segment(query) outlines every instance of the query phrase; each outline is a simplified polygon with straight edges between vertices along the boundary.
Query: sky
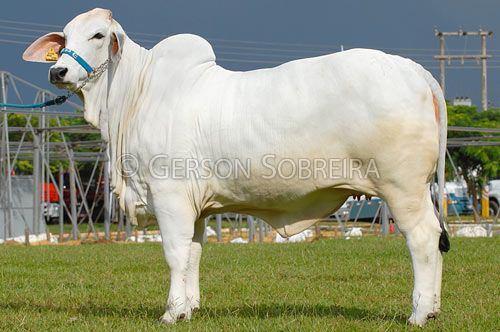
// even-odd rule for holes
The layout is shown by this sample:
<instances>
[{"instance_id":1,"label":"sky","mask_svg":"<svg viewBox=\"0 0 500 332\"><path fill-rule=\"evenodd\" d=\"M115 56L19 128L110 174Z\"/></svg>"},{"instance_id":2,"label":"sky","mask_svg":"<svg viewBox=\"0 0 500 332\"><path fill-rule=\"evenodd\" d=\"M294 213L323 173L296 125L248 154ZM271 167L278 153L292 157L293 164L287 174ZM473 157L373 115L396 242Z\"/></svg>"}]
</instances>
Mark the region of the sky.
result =
<instances>
[{"instance_id":1,"label":"sky","mask_svg":"<svg viewBox=\"0 0 500 332\"><path fill-rule=\"evenodd\" d=\"M3 1L0 5L0 70L5 70L42 87L57 92L47 81L48 65L24 62L21 55L30 42L46 32L58 31L77 14L96 7L112 9L114 17L122 26L132 39L149 49L165 36L181 33L195 33L208 39L214 47L219 64L226 68L234 70L248 70L275 66L290 60L334 52L355 47L373 48L411 58L420 63L438 77L438 62L432 58L438 51L438 41L434 34L434 28L445 31L489 29L498 34L487 40L488 48L491 55L488 83L489 103L500 107L500 0L421 0L417 1L399 0L329 0L211 0L147 0L137 1L125 0L91 1L17 1ZM458 61L449 64L447 71L447 99L459 96L470 96L476 105L480 105L481 74L479 65L472 60L462 64ZM471 37L450 37L446 43L446 51L451 54L477 54L480 46L478 38Z\"/></svg>"}]
</instances>

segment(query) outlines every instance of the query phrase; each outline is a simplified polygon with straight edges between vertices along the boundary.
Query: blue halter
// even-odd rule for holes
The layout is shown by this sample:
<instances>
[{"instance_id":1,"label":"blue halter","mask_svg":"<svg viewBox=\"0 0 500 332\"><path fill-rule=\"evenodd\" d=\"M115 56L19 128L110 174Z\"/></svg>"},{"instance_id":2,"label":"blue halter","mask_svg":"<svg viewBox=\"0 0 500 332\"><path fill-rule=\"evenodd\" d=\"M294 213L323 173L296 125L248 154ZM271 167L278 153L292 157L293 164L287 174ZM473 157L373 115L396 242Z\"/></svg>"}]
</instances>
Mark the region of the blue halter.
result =
<instances>
[{"instance_id":1,"label":"blue halter","mask_svg":"<svg viewBox=\"0 0 500 332\"><path fill-rule=\"evenodd\" d=\"M62 54L66 54L73 58L76 61L86 70L88 74L91 74L94 70L85 60L74 51L66 48L63 48L60 52L61 56Z\"/></svg>"},{"instance_id":2,"label":"blue halter","mask_svg":"<svg viewBox=\"0 0 500 332\"><path fill-rule=\"evenodd\" d=\"M48 106L59 105L63 104L69 97L76 92L72 92L68 94L56 97L55 99L49 100L42 103L30 104L20 104L4 103L0 103L0 108L9 108L24 109L39 108L43 108ZM85 70L88 74L87 80L92 79L91 75L95 70L80 56L74 51L66 48L63 48L60 52L60 54L67 54L80 64ZM99 70L103 66L107 66L109 59L103 64L97 68L97 79L102 71Z\"/></svg>"}]
</instances>

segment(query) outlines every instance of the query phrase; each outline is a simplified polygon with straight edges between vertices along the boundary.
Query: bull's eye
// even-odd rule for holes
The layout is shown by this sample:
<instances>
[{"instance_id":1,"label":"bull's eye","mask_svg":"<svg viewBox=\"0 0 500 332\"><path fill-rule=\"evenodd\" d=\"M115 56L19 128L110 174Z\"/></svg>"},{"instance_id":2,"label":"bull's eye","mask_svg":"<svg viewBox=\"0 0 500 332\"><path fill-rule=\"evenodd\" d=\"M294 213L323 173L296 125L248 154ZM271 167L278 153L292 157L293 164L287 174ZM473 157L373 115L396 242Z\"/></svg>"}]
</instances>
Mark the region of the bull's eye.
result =
<instances>
[{"instance_id":1,"label":"bull's eye","mask_svg":"<svg viewBox=\"0 0 500 332\"><path fill-rule=\"evenodd\" d=\"M97 33L90 39L100 39L104 38L104 35L101 33Z\"/></svg>"}]
</instances>

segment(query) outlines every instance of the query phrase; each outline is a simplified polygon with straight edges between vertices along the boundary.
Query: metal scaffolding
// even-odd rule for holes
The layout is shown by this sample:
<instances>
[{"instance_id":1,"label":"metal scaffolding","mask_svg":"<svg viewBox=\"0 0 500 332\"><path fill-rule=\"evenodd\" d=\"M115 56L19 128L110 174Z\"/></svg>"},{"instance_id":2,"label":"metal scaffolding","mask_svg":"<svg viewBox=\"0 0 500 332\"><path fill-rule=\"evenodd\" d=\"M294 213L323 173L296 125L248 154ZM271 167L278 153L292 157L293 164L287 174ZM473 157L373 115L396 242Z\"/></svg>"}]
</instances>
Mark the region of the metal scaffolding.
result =
<instances>
[{"instance_id":1,"label":"metal scaffolding","mask_svg":"<svg viewBox=\"0 0 500 332\"><path fill-rule=\"evenodd\" d=\"M59 197L59 239L64 240L64 215L71 223L71 231L68 238L75 240L79 238L79 226L83 221L87 221L90 232L94 234L94 239L99 237L94 225L95 202L89 202L87 198L91 182L96 178L98 185L103 182L104 207L99 215L104 222L104 239L111 239L111 219L114 214L119 229L126 231L126 238L130 237L132 232L129 222L119 209L109 190L109 163L107 159L106 144L101 140L70 140L68 134L101 133L96 129L84 124L66 125L63 118L82 118L81 106L69 101L68 106L39 110L33 109L21 110L4 107L0 109L2 117L1 128L1 144L0 207L4 215L4 240L12 236L11 227L13 223L23 219L25 224L25 234L39 234L44 229L43 206L46 199L43 183L53 183ZM33 165L33 201L30 208L33 212L32 223L28 220L13 215L16 209L12 201L12 181L16 164L22 160L31 160ZM217 241L222 241L222 223L230 224L230 239L243 235L251 242L257 241L262 242L271 232L271 228L263 220L240 214L220 214L214 216ZM56 96L56 95L8 72L0 72L1 88L0 100L4 103L14 101L22 103L29 100L22 95L18 86L22 85L34 91L34 104ZM348 217L344 211L332 215L331 220L336 222L341 237L347 230L346 225ZM383 203L372 222L372 229L377 217L383 225L382 229L386 235L388 227L388 212ZM77 164L87 163L92 165L92 172L85 184L78 171ZM24 120L24 126L9 126L9 114L21 114ZM64 200L64 173L69 175L69 199ZM68 161L67 169L63 170L61 164L56 175L53 162L59 160ZM87 151L98 146L100 151ZM118 232L115 239L124 239ZM55 136L59 137L58 142L50 139ZM207 218L207 226L211 219ZM17 140L12 139L16 134Z\"/></svg>"},{"instance_id":2,"label":"metal scaffolding","mask_svg":"<svg viewBox=\"0 0 500 332\"><path fill-rule=\"evenodd\" d=\"M0 232L4 240L19 235L19 223L23 223L26 243L31 235L39 235L46 231L45 222L47 194L44 186L52 183L59 197L59 242L70 239L77 240L80 236L79 226L84 222L88 225L89 233L86 238L102 239L111 240L111 219L115 220L118 228L115 239L119 240L131 238L132 230L129 220L119 208L116 200L110 191L109 164L106 143L100 139L75 139L76 134L100 134L99 130L85 124L68 125L68 118L84 118L80 105L69 101L64 105L49 109L13 109L6 107L0 107L0 220L3 215L3 223L0 222ZM364 200L358 203L352 202L326 219L330 224L318 224L315 228L316 237L321 236L321 231L330 231L342 237L349 237L356 225L362 209L369 205L377 210L371 220L368 232L385 236L398 230L391 222L391 215L386 203L382 201L371 202ZM225 240L244 236L250 242L264 242L272 234L271 229L263 220L242 214L227 213L215 215L205 220L206 227L212 222L215 229L214 235L219 243ZM57 95L7 72L0 70L0 102L30 102L39 103ZM488 135L453 138L448 139L448 147L477 146L499 146L500 129L459 127L449 127L448 131L479 132ZM13 183L17 184L19 177L15 175L16 166L25 159L32 162L33 170L24 186L28 183L32 190L31 203L26 206L16 206L15 195L19 196L19 192L13 193ZM78 166L85 164L90 167L92 172L83 179ZM14 113L21 116L22 121L15 126L9 125ZM89 194L93 180L97 183L97 190L90 201ZM104 222L102 234L95 228L96 220ZM71 221L71 229L65 233L64 220ZM63 167L61 162L56 168L56 161L64 161L67 166ZM96 206L97 199L102 199L102 207ZM25 97L30 93L34 96L30 99ZM137 242L138 234L137 229L134 236ZM351 213L354 206L357 213ZM24 215L28 209L31 214ZM120 233L125 232L125 238Z\"/></svg>"},{"instance_id":3,"label":"metal scaffolding","mask_svg":"<svg viewBox=\"0 0 500 332\"><path fill-rule=\"evenodd\" d=\"M110 228L111 214L110 203L112 198L109 192L109 177L107 173L109 169L106 151L107 147L103 140L70 140L70 134L100 133L98 130L87 125L65 125L65 118L82 118L81 106L69 101L66 106L50 109L33 109L21 110L2 107L0 113L2 117L0 131L1 138L0 147L0 208L3 214L3 236L4 240L20 234L12 234L13 223L24 219L25 236L40 235L45 228L44 208L50 192L45 189L46 184L52 184L60 199L59 220L62 240L64 229L64 210L72 224L71 239L77 239L79 234L78 225L86 221L94 237L98 236L94 224L93 215L95 215L96 195L91 203L88 199L88 195L92 181L97 178L97 188L103 180L103 211L96 214L102 217L105 224L105 238L110 240ZM42 102L57 95L7 72L0 70L0 102L5 103L12 101L23 103L30 99L24 96L34 92L34 103ZM31 175L33 180L33 190L31 210L33 216L31 221L19 217L28 207L13 206L12 185L17 164L24 159L32 162L33 170ZM64 199L64 169L60 169L59 174L54 174L53 161L63 160L68 162L70 200L69 205ZM83 180L77 166L85 163L92 165L91 175ZM8 126L13 113L21 116L23 126ZM57 137L57 141L51 139Z\"/></svg>"}]
</instances>

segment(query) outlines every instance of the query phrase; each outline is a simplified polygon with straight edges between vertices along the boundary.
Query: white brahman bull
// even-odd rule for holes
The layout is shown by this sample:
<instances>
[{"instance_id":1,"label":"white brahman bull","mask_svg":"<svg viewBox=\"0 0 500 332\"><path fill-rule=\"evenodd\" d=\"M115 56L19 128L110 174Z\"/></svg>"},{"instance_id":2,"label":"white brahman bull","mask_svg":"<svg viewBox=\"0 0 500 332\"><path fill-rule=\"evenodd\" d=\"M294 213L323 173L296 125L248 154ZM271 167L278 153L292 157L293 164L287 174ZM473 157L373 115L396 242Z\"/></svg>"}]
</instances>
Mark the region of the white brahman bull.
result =
<instances>
[{"instance_id":1,"label":"white brahman bull","mask_svg":"<svg viewBox=\"0 0 500 332\"><path fill-rule=\"evenodd\" d=\"M212 46L201 37L185 34L171 36L148 50L133 42L113 18L109 10L95 9L78 16L65 26L64 31L47 34L34 42L23 54L24 60L44 62L52 59L64 47L71 51L62 54L50 70L51 83L70 90L78 89L89 75L78 57L95 68L109 60L107 74L90 81L78 94L84 103L85 120L100 128L110 147L112 184L129 216L133 219L142 215L154 215L160 227L164 251L171 277L167 308L162 320L168 323L190 318L192 311L200 306L199 269L205 217L211 214L232 211L250 214L264 219L283 236L291 236L309 227L341 206L349 196L363 193L381 197L387 202L410 249L414 272L413 311L409 322L420 325L440 311L442 251L448 251L449 242L441 221L436 217L429 188L437 169L442 194L447 121L445 100L437 83L427 71L411 60L374 50L359 49L289 62L274 68L242 72L229 71L217 65ZM183 167L170 164L174 160L189 160L189 172L175 177L172 171ZM136 161L134 172L125 174L122 164L124 155ZM238 160L248 168L235 177L229 162ZM302 165L309 165L302 177L293 173Z\"/></svg>"}]
</instances>

